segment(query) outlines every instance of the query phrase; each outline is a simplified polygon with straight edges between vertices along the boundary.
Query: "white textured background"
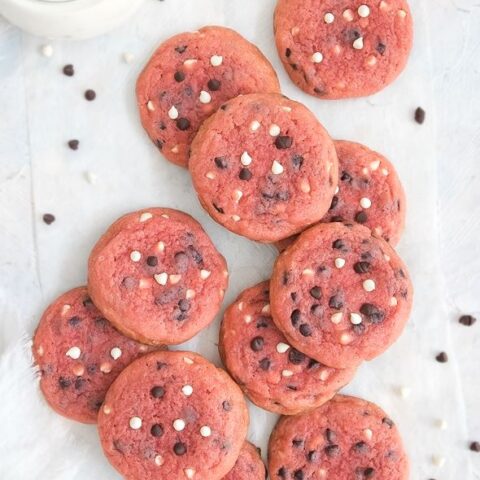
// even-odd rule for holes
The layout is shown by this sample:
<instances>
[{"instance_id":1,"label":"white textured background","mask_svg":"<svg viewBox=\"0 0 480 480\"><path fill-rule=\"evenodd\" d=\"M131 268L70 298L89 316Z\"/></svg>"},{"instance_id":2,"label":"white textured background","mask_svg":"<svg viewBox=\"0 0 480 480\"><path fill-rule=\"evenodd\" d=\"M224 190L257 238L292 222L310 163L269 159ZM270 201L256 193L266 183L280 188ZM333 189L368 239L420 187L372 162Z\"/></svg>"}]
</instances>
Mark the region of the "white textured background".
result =
<instances>
[{"instance_id":1,"label":"white textured background","mask_svg":"<svg viewBox=\"0 0 480 480\"><path fill-rule=\"evenodd\" d=\"M377 402L397 421L412 459L412 480L480 480L480 455L468 450L469 441L480 438L480 322L468 329L455 322L460 313L480 314L480 114L480 4L475 0L410 0L416 21L415 49L406 71L393 86L370 98L351 101L323 102L303 94L290 83L283 71L273 45L271 19L275 0L164 0L150 0L128 24L109 35L81 43L53 42L54 56L47 59L38 52L43 40L24 34L0 20L0 480L43 480L118 479L99 451L95 427L76 424L55 415L44 403L32 378L26 344L44 307L58 294L85 281L87 254L102 231L122 213L154 204L186 210L202 222L229 263L232 279L226 302L232 301L242 288L268 277L275 254L271 247L256 245L222 230L203 213L195 199L187 173L163 161L143 133L136 115L133 91L137 73L155 45L172 34L210 24L221 24L233 27L260 46L279 71L284 92L312 108L334 137L359 141L386 154L396 166L405 185L409 201L407 230L399 249L411 270L416 288L415 310L401 340L381 358L363 366L355 380L346 390ZM264 448L276 417L253 407L250 438ZM188 344L216 362L217 323ZM413 110L420 104L427 112L427 121L422 127L412 121ZM66 63L74 63L77 74L71 79L60 73ZM99 94L95 102L85 102L82 92L91 87ZM451 362L439 365L433 358L441 350L447 351ZM44 212L54 213L58 220L48 227L40 220ZM80 149L74 153L64 145L71 137L80 139ZM120 59L126 50L135 54L136 62L128 66ZM431 456L444 457L444 467L435 466ZM436 424L439 419L446 419L449 428L441 431ZM411 391L406 399L397 394L402 385ZM97 176L94 186L86 180L86 171Z\"/></svg>"}]
</instances>

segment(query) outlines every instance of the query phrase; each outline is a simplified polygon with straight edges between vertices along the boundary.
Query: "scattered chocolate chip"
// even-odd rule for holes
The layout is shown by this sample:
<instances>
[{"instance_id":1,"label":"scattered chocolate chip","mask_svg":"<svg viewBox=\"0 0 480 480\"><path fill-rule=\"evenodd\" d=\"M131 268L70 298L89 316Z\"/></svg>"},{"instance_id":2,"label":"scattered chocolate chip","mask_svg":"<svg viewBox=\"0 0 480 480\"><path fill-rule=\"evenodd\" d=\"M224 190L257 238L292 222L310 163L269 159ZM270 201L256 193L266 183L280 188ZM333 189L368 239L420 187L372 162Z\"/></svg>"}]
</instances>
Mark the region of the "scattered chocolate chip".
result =
<instances>
[{"instance_id":1,"label":"scattered chocolate chip","mask_svg":"<svg viewBox=\"0 0 480 480\"><path fill-rule=\"evenodd\" d=\"M271 361L267 358L263 358L259 363L260 368L265 371L269 370L271 363Z\"/></svg>"},{"instance_id":2,"label":"scattered chocolate chip","mask_svg":"<svg viewBox=\"0 0 480 480\"><path fill-rule=\"evenodd\" d=\"M372 478L374 476L375 472L374 468L370 467L367 467L363 472L364 478Z\"/></svg>"},{"instance_id":3,"label":"scattered chocolate chip","mask_svg":"<svg viewBox=\"0 0 480 480\"><path fill-rule=\"evenodd\" d=\"M162 370L162 369L167 367L168 365L167 363L159 361L157 361L156 364L156 369L158 370Z\"/></svg>"},{"instance_id":4,"label":"scattered chocolate chip","mask_svg":"<svg viewBox=\"0 0 480 480\"><path fill-rule=\"evenodd\" d=\"M256 326L257 329L264 328L268 328L268 319L265 317L261 316L260 318L259 316Z\"/></svg>"},{"instance_id":5,"label":"scattered chocolate chip","mask_svg":"<svg viewBox=\"0 0 480 480\"><path fill-rule=\"evenodd\" d=\"M342 181L350 183L352 182L353 178L348 172L344 171L342 171L340 179Z\"/></svg>"},{"instance_id":6,"label":"scattered chocolate chip","mask_svg":"<svg viewBox=\"0 0 480 480\"><path fill-rule=\"evenodd\" d=\"M185 444L181 442L177 442L174 446L174 452L177 456L181 456L185 454L187 452L187 448Z\"/></svg>"},{"instance_id":7,"label":"scattered chocolate chip","mask_svg":"<svg viewBox=\"0 0 480 480\"><path fill-rule=\"evenodd\" d=\"M240 170L239 177L242 180L248 181L252 178L252 174L250 170L247 168L243 168Z\"/></svg>"},{"instance_id":8,"label":"scattered chocolate chip","mask_svg":"<svg viewBox=\"0 0 480 480\"><path fill-rule=\"evenodd\" d=\"M304 478L304 474L302 470L300 469L295 471L293 476L294 480L303 480Z\"/></svg>"},{"instance_id":9,"label":"scattered chocolate chip","mask_svg":"<svg viewBox=\"0 0 480 480\"><path fill-rule=\"evenodd\" d=\"M220 81L215 79L210 79L212 80L209 80L208 84L207 84L210 91L218 91L221 87L221 83Z\"/></svg>"},{"instance_id":10,"label":"scattered chocolate chip","mask_svg":"<svg viewBox=\"0 0 480 480\"><path fill-rule=\"evenodd\" d=\"M327 428L325 432L325 436L328 442L330 443L334 443L336 439L336 433L332 430L328 428Z\"/></svg>"},{"instance_id":11,"label":"scattered chocolate chip","mask_svg":"<svg viewBox=\"0 0 480 480\"><path fill-rule=\"evenodd\" d=\"M315 304L311 306L310 311L313 315L319 318L323 317L324 311L323 307L321 305Z\"/></svg>"},{"instance_id":12,"label":"scattered chocolate chip","mask_svg":"<svg viewBox=\"0 0 480 480\"><path fill-rule=\"evenodd\" d=\"M72 150L78 150L79 146L79 140L75 139L73 139L68 141L68 147Z\"/></svg>"},{"instance_id":13,"label":"scattered chocolate chip","mask_svg":"<svg viewBox=\"0 0 480 480\"><path fill-rule=\"evenodd\" d=\"M291 292L290 296L292 301L296 302L298 297L298 296L297 292Z\"/></svg>"},{"instance_id":14,"label":"scattered chocolate chip","mask_svg":"<svg viewBox=\"0 0 480 480\"><path fill-rule=\"evenodd\" d=\"M165 393L165 389L161 386L156 386L152 388L150 392L153 398L161 398L163 397ZM158 365L157 368L158 370Z\"/></svg>"},{"instance_id":15,"label":"scattered chocolate chip","mask_svg":"<svg viewBox=\"0 0 480 480\"><path fill-rule=\"evenodd\" d=\"M228 166L227 159L224 157L216 157L214 160L216 166L220 169L226 169Z\"/></svg>"},{"instance_id":16,"label":"scattered chocolate chip","mask_svg":"<svg viewBox=\"0 0 480 480\"><path fill-rule=\"evenodd\" d=\"M285 53L285 55L288 59L291 55L291 53L292 53L290 48L286 48Z\"/></svg>"},{"instance_id":17,"label":"scattered chocolate chip","mask_svg":"<svg viewBox=\"0 0 480 480\"><path fill-rule=\"evenodd\" d=\"M94 90L90 89L86 90L84 95L86 100L91 101L93 101L96 97L96 93Z\"/></svg>"},{"instance_id":18,"label":"scattered chocolate chip","mask_svg":"<svg viewBox=\"0 0 480 480\"><path fill-rule=\"evenodd\" d=\"M69 77L73 76L75 72L74 70L74 66L72 64L68 64L63 67L63 71L64 75L69 76Z\"/></svg>"},{"instance_id":19,"label":"scattered chocolate chip","mask_svg":"<svg viewBox=\"0 0 480 480\"><path fill-rule=\"evenodd\" d=\"M352 329L354 333L358 335L362 335L365 332L366 328L364 324L362 323L357 325L352 325Z\"/></svg>"},{"instance_id":20,"label":"scattered chocolate chip","mask_svg":"<svg viewBox=\"0 0 480 480\"><path fill-rule=\"evenodd\" d=\"M53 214L47 213L45 214L44 214L42 218L43 218L44 223L45 223L48 225L52 224L55 220L55 216Z\"/></svg>"},{"instance_id":21,"label":"scattered chocolate chip","mask_svg":"<svg viewBox=\"0 0 480 480\"><path fill-rule=\"evenodd\" d=\"M343 299L341 295L339 294L337 294L329 298L329 307L333 309L339 310L343 308Z\"/></svg>"},{"instance_id":22,"label":"scattered chocolate chip","mask_svg":"<svg viewBox=\"0 0 480 480\"><path fill-rule=\"evenodd\" d=\"M291 316L291 322L293 326L296 326L300 320L301 316L301 314L300 310L296 309L292 311Z\"/></svg>"},{"instance_id":23,"label":"scattered chocolate chip","mask_svg":"<svg viewBox=\"0 0 480 480\"><path fill-rule=\"evenodd\" d=\"M356 262L353 267L355 272L359 274L367 273L370 272L371 266L370 262L362 261L360 262Z\"/></svg>"},{"instance_id":24,"label":"scattered chocolate chip","mask_svg":"<svg viewBox=\"0 0 480 480\"><path fill-rule=\"evenodd\" d=\"M289 272L285 271L284 271L282 275L282 283L284 286L288 284L290 275L289 276Z\"/></svg>"},{"instance_id":25,"label":"scattered chocolate chip","mask_svg":"<svg viewBox=\"0 0 480 480\"><path fill-rule=\"evenodd\" d=\"M325 92L324 88L316 87L314 89L314 93L316 93L316 94L321 96L325 94Z\"/></svg>"},{"instance_id":26,"label":"scattered chocolate chip","mask_svg":"<svg viewBox=\"0 0 480 480\"><path fill-rule=\"evenodd\" d=\"M232 408L230 403L226 400L222 402L222 407L224 411L231 411Z\"/></svg>"},{"instance_id":27,"label":"scattered chocolate chip","mask_svg":"<svg viewBox=\"0 0 480 480\"><path fill-rule=\"evenodd\" d=\"M335 457L339 455L340 453L340 447L337 445L327 445L324 450L326 455L329 457Z\"/></svg>"},{"instance_id":28,"label":"scattered chocolate chip","mask_svg":"<svg viewBox=\"0 0 480 480\"><path fill-rule=\"evenodd\" d=\"M307 337L311 336L312 334L312 329L310 325L305 323L300 325L299 330L302 336Z\"/></svg>"},{"instance_id":29,"label":"scattered chocolate chip","mask_svg":"<svg viewBox=\"0 0 480 480\"><path fill-rule=\"evenodd\" d=\"M419 124L423 124L425 120L426 114L426 112L420 107L418 107L415 111L415 116L414 114L415 121Z\"/></svg>"},{"instance_id":30,"label":"scattered chocolate chip","mask_svg":"<svg viewBox=\"0 0 480 480\"><path fill-rule=\"evenodd\" d=\"M164 431L163 427L159 424L154 424L151 428L151 435L155 437L160 437L163 435Z\"/></svg>"},{"instance_id":31,"label":"scattered chocolate chip","mask_svg":"<svg viewBox=\"0 0 480 480\"><path fill-rule=\"evenodd\" d=\"M322 297L322 291L320 287L316 286L315 286L311 289L310 290L310 294L313 298L317 299L321 299Z\"/></svg>"},{"instance_id":32,"label":"scattered chocolate chip","mask_svg":"<svg viewBox=\"0 0 480 480\"><path fill-rule=\"evenodd\" d=\"M313 450L311 451L309 451L307 455L307 460L310 462L314 462L318 460L319 456L317 451Z\"/></svg>"},{"instance_id":33,"label":"scattered chocolate chip","mask_svg":"<svg viewBox=\"0 0 480 480\"><path fill-rule=\"evenodd\" d=\"M220 214L224 214L224 209L218 206L214 203L212 203L212 204L216 211L220 213Z\"/></svg>"},{"instance_id":34,"label":"scattered chocolate chip","mask_svg":"<svg viewBox=\"0 0 480 480\"><path fill-rule=\"evenodd\" d=\"M129 290L130 290L136 287L138 283L138 280L133 277L125 277L122 281L122 286Z\"/></svg>"},{"instance_id":35,"label":"scattered chocolate chip","mask_svg":"<svg viewBox=\"0 0 480 480\"><path fill-rule=\"evenodd\" d=\"M357 442L354 446L354 451L358 453L365 453L369 450L368 446L365 442L361 441L359 442Z\"/></svg>"},{"instance_id":36,"label":"scattered chocolate chip","mask_svg":"<svg viewBox=\"0 0 480 480\"><path fill-rule=\"evenodd\" d=\"M175 48L175 50L176 52L181 54L183 53L187 50L187 46L186 45L182 45Z\"/></svg>"},{"instance_id":37,"label":"scattered chocolate chip","mask_svg":"<svg viewBox=\"0 0 480 480\"><path fill-rule=\"evenodd\" d=\"M302 363L305 359L305 355L297 350L293 348L291 348L288 355L289 362L295 365L298 365Z\"/></svg>"},{"instance_id":38,"label":"scattered chocolate chip","mask_svg":"<svg viewBox=\"0 0 480 480\"><path fill-rule=\"evenodd\" d=\"M191 306L191 304L189 300L185 299L181 299L178 303L178 305L180 309L182 312L186 312L190 310Z\"/></svg>"},{"instance_id":39,"label":"scattered chocolate chip","mask_svg":"<svg viewBox=\"0 0 480 480\"><path fill-rule=\"evenodd\" d=\"M394 425L394 421L387 417L385 417L382 419L382 423L386 425L390 428L392 428Z\"/></svg>"},{"instance_id":40,"label":"scattered chocolate chip","mask_svg":"<svg viewBox=\"0 0 480 480\"><path fill-rule=\"evenodd\" d=\"M85 308L92 308L94 306L93 302L90 297L87 296L83 301L82 303Z\"/></svg>"},{"instance_id":41,"label":"scattered chocolate chip","mask_svg":"<svg viewBox=\"0 0 480 480\"><path fill-rule=\"evenodd\" d=\"M96 372L97 368L98 367L94 364L89 364L87 367L87 372L90 374L94 374Z\"/></svg>"},{"instance_id":42,"label":"scattered chocolate chip","mask_svg":"<svg viewBox=\"0 0 480 480\"><path fill-rule=\"evenodd\" d=\"M162 140L158 139L157 139L155 143L160 151L161 150L163 149L163 144Z\"/></svg>"},{"instance_id":43,"label":"scattered chocolate chip","mask_svg":"<svg viewBox=\"0 0 480 480\"><path fill-rule=\"evenodd\" d=\"M319 362L313 359L310 359L308 364L307 369L312 369L317 367L321 364Z\"/></svg>"},{"instance_id":44,"label":"scattered chocolate chip","mask_svg":"<svg viewBox=\"0 0 480 480\"><path fill-rule=\"evenodd\" d=\"M181 117L176 120L176 124L178 129L182 131L184 131L190 128L190 122L187 118Z\"/></svg>"},{"instance_id":45,"label":"scattered chocolate chip","mask_svg":"<svg viewBox=\"0 0 480 480\"><path fill-rule=\"evenodd\" d=\"M368 318L368 320L375 324L380 323L384 320L385 314L378 308L374 305L369 303L364 303L360 308L360 312Z\"/></svg>"},{"instance_id":46,"label":"scattered chocolate chip","mask_svg":"<svg viewBox=\"0 0 480 480\"><path fill-rule=\"evenodd\" d=\"M75 327L81 322L81 318L77 316L76 316L69 318L68 322L70 326Z\"/></svg>"},{"instance_id":47,"label":"scattered chocolate chip","mask_svg":"<svg viewBox=\"0 0 480 480\"><path fill-rule=\"evenodd\" d=\"M470 448L471 451L476 452L480 452L480 442L476 441L475 441L471 443L469 448Z\"/></svg>"},{"instance_id":48,"label":"scattered chocolate chip","mask_svg":"<svg viewBox=\"0 0 480 480\"><path fill-rule=\"evenodd\" d=\"M203 257L201 253L194 247L191 245L190 244L187 248L188 253L192 258L196 264L202 264L203 262Z\"/></svg>"},{"instance_id":49,"label":"scattered chocolate chip","mask_svg":"<svg viewBox=\"0 0 480 480\"><path fill-rule=\"evenodd\" d=\"M366 222L367 222L368 218L367 214L363 211L359 211L355 216L355 221L358 223L362 224Z\"/></svg>"},{"instance_id":50,"label":"scattered chocolate chip","mask_svg":"<svg viewBox=\"0 0 480 480\"><path fill-rule=\"evenodd\" d=\"M292 445L296 448L298 448L302 446L304 442L302 439L293 439L292 441Z\"/></svg>"},{"instance_id":51,"label":"scattered chocolate chip","mask_svg":"<svg viewBox=\"0 0 480 480\"><path fill-rule=\"evenodd\" d=\"M61 389L65 389L71 386L71 382L72 381L67 378L61 377L60 376L58 382Z\"/></svg>"},{"instance_id":52,"label":"scattered chocolate chip","mask_svg":"<svg viewBox=\"0 0 480 480\"><path fill-rule=\"evenodd\" d=\"M250 346L253 351L257 352L262 350L264 346L264 341L263 337L259 336L257 336L252 339L250 343Z\"/></svg>"},{"instance_id":53,"label":"scattered chocolate chip","mask_svg":"<svg viewBox=\"0 0 480 480\"><path fill-rule=\"evenodd\" d=\"M175 81L180 83L180 82L184 81L185 77L185 75L184 73L180 71L176 71L174 75L174 77Z\"/></svg>"},{"instance_id":54,"label":"scattered chocolate chip","mask_svg":"<svg viewBox=\"0 0 480 480\"><path fill-rule=\"evenodd\" d=\"M442 352L435 356L437 362L442 363L447 363L448 361L448 355L444 352Z\"/></svg>"},{"instance_id":55,"label":"scattered chocolate chip","mask_svg":"<svg viewBox=\"0 0 480 480\"><path fill-rule=\"evenodd\" d=\"M304 157L300 155L297 154L292 157L292 163L295 169L298 170L301 168L304 162Z\"/></svg>"},{"instance_id":56,"label":"scattered chocolate chip","mask_svg":"<svg viewBox=\"0 0 480 480\"><path fill-rule=\"evenodd\" d=\"M476 323L477 319L474 317L470 315L462 315L459 319L459 323L465 326L471 326Z\"/></svg>"},{"instance_id":57,"label":"scattered chocolate chip","mask_svg":"<svg viewBox=\"0 0 480 480\"><path fill-rule=\"evenodd\" d=\"M107 327L108 323L108 322L105 318L101 317L99 317L95 319L95 326L98 328L104 329Z\"/></svg>"},{"instance_id":58,"label":"scattered chocolate chip","mask_svg":"<svg viewBox=\"0 0 480 480\"><path fill-rule=\"evenodd\" d=\"M329 210L331 210L335 208L338 204L339 199L337 195L333 196Z\"/></svg>"},{"instance_id":59,"label":"scattered chocolate chip","mask_svg":"<svg viewBox=\"0 0 480 480\"><path fill-rule=\"evenodd\" d=\"M381 54L382 56L385 53L386 49L386 45L384 43L380 42L379 42L376 47L377 52Z\"/></svg>"},{"instance_id":60,"label":"scattered chocolate chip","mask_svg":"<svg viewBox=\"0 0 480 480\"><path fill-rule=\"evenodd\" d=\"M275 141L275 145L277 149L287 149L291 147L293 143L293 138L289 136L284 136L280 135L278 136L277 136Z\"/></svg>"},{"instance_id":61,"label":"scattered chocolate chip","mask_svg":"<svg viewBox=\"0 0 480 480\"><path fill-rule=\"evenodd\" d=\"M78 377L75 381L75 382L74 386L76 390L78 390L82 389L82 388L86 382L86 380L81 377Z\"/></svg>"},{"instance_id":62,"label":"scattered chocolate chip","mask_svg":"<svg viewBox=\"0 0 480 480\"><path fill-rule=\"evenodd\" d=\"M148 256L146 260L147 265L151 267L154 267L158 265L158 260L156 256Z\"/></svg>"},{"instance_id":63,"label":"scattered chocolate chip","mask_svg":"<svg viewBox=\"0 0 480 480\"><path fill-rule=\"evenodd\" d=\"M285 467L282 467L278 470L277 475L283 479L286 479L287 477L287 469L286 471Z\"/></svg>"},{"instance_id":64,"label":"scattered chocolate chip","mask_svg":"<svg viewBox=\"0 0 480 480\"><path fill-rule=\"evenodd\" d=\"M344 251L346 250L346 246L343 240L339 239L336 239L332 244L332 248Z\"/></svg>"},{"instance_id":65,"label":"scattered chocolate chip","mask_svg":"<svg viewBox=\"0 0 480 480\"><path fill-rule=\"evenodd\" d=\"M297 64L291 63L293 64L289 64L292 69L296 71L297 69L298 71L298 67Z\"/></svg>"}]
</instances>

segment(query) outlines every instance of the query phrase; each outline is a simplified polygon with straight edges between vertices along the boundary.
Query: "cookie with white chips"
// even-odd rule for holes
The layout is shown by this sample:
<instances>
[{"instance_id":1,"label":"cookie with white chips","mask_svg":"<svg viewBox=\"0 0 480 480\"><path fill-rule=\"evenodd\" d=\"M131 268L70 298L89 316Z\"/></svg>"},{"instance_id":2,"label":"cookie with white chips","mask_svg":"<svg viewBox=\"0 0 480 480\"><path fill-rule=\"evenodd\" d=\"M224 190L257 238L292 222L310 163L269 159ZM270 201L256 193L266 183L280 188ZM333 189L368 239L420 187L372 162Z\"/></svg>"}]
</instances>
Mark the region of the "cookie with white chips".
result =
<instances>
[{"instance_id":1,"label":"cookie with white chips","mask_svg":"<svg viewBox=\"0 0 480 480\"><path fill-rule=\"evenodd\" d=\"M139 77L136 88L138 105L143 126L152 140L165 157L175 164L186 167L188 162L190 144L202 122L218 109L222 103L241 94L261 92L279 92L280 88L276 73L269 62L259 49L236 32L224 27L212 26L203 28L195 32L182 33L167 40L159 46Z\"/></svg>"},{"instance_id":2,"label":"cookie with white chips","mask_svg":"<svg viewBox=\"0 0 480 480\"><path fill-rule=\"evenodd\" d=\"M225 104L203 124L193 142L189 166L195 188L201 203L214 220L233 232L261 242L274 242L294 234L319 221L328 210L337 185L338 177L337 157L333 142L321 124L306 107L279 94L252 94L238 97Z\"/></svg>"},{"instance_id":3,"label":"cookie with white chips","mask_svg":"<svg viewBox=\"0 0 480 480\"><path fill-rule=\"evenodd\" d=\"M99 240L93 249L89 258L88 281L89 292L96 305L113 324L126 335L148 344L178 344L187 340L211 323L220 308L228 282L228 273L225 261L199 223L186 213L166 208L150 208L125 215L116 221Z\"/></svg>"},{"instance_id":4,"label":"cookie with white chips","mask_svg":"<svg viewBox=\"0 0 480 480\"><path fill-rule=\"evenodd\" d=\"M254 403L267 410L286 415L293 415L320 406L334 396L336 392L352 379L355 372L354 368L336 369L325 366L292 347L273 322L270 315L269 282L263 282L242 292L235 302L226 309L220 332L219 348L222 359L228 371Z\"/></svg>"},{"instance_id":5,"label":"cookie with white chips","mask_svg":"<svg viewBox=\"0 0 480 480\"><path fill-rule=\"evenodd\" d=\"M40 388L50 406L63 416L84 423L96 423L99 409L110 385L122 370L135 359L153 349L124 336L109 323L95 306L89 296L86 287L78 287L63 294L52 303L44 313L34 334L32 351L40 376Z\"/></svg>"},{"instance_id":6,"label":"cookie with white chips","mask_svg":"<svg viewBox=\"0 0 480 480\"><path fill-rule=\"evenodd\" d=\"M295 84L308 93L323 99L335 99L366 96L378 92L396 79L406 65L413 44L413 27L412 16L406 0L357 0L353 2L344 0L278 0L274 19L276 44L281 59L287 72Z\"/></svg>"},{"instance_id":7,"label":"cookie with white chips","mask_svg":"<svg viewBox=\"0 0 480 480\"><path fill-rule=\"evenodd\" d=\"M391 246L381 238L375 237L369 229L358 224L322 223L307 230L288 248L279 256L275 264L270 284L270 303L273 320L294 347L318 361L335 368L344 368L357 365L364 360L371 360L385 351L401 334L408 320L412 305L413 289L405 264Z\"/></svg>"},{"instance_id":8,"label":"cookie with white chips","mask_svg":"<svg viewBox=\"0 0 480 480\"><path fill-rule=\"evenodd\" d=\"M217 368L199 355L191 352L178 351L174 352L157 352L140 358L124 370L110 388L99 414L98 429L104 452L111 464L127 479L139 479L150 480L164 478L179 480L219 480L233 468L243 446L248 426L248 410L240 389L223 370Z\"/></svg>"}]
</instances>

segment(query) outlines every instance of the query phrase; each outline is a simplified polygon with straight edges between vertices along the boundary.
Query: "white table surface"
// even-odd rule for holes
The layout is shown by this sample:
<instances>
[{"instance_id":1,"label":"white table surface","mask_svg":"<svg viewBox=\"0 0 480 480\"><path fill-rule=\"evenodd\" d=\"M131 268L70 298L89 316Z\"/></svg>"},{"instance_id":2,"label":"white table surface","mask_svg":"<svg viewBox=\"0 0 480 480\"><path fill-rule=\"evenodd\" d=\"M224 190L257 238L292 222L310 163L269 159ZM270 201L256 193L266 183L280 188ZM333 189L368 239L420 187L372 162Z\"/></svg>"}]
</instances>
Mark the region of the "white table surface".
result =
<instances>
[{"instance_id":1,"label":"white table surface","mask_svg":"<svg viewBox=\"0 0 480 480\"><path fill-rule=\"evenodd\" d=\"M44 307L58 294L85 281L87 253L103 230L120 214L145 206L162 205L186 210L202 222L228 261L232 277L226 305L244 288L268 276L276 254L272 247L258 245L230 234L211 221L198 205L187 173L164 161L144 135L136 114L133 90L137 73L155 45L172 34L210 24L229 25L259 45L278 70L285 94L308 104L335 137L360 141L386 154L394 162L405 185L409 202L407 230L398 250L410 267L416 288L415 309L403 337L382 357L363 366L347 391L377 402L397 421L412 460L412 479L460 480L480 479L480 455L467 450L470 440L480 440L480 322L468 329L456 323L461 312L480 316L480 196L478 185L480 167L480 6L476 0L410 0L416 22L415 48L406 71L393 86L368 99L321 103L292 86L281 66L272 41L271 20L275 0L245 0L236 3L223 0L150 0L128 24L109 34L87 42L53 42L54 56L46 59L38 50L47 41L24 34L0 18L0 480L78 480L86 478L119 479L102 456L94 427L75 424L52 413L39 395L30 366L28 340ZM277 417L251 406L250 438L265 449L269 433ZM218 321L188 344L217 363ZM412 122L413 111L419 104L428 112L423 127ZM83 100L83 90L93 87L99 96L93 103ZM77 73L70 79L60 73L66 63L74 63ZM450 355L448 364L438 364L433 357L443 349ZM80 139L80 149L74 153L64 145L71 137ZM57 221L48 227L40 219L46 211L55 214ZM132 66L122 62L122 53L129 51L136 56ZM407 399L398 394L401 386L410 390ZM437 421L447 420L447 430L438 429ZM433 461L437 456L446 460L441 468Z\"/></svg>"}]
</instances>

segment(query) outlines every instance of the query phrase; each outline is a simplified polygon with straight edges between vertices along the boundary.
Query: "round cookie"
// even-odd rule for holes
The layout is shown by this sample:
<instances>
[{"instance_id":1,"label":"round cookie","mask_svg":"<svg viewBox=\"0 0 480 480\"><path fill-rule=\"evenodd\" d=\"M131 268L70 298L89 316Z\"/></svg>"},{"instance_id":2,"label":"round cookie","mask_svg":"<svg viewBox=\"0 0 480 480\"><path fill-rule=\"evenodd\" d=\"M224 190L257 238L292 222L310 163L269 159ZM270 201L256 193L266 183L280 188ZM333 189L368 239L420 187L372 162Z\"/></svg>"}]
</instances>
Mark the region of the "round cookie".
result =
<instances>
[{"instance_id":1,"label":"round cookie","mask_svg":"<svg viewBox=\"0 0 480 480\"><path fill-rule=\"evenodd\" d=\"M337 185L338 173L337 157L333 143L328 134L312 113L306 107L283 96L275 94L253 94L239 97L226 104L203 124L194 140L189 164L194 186L201 203L214 220L233 232L261 242L273 242L299 232L307 226L320 220L328 210Z\"/></svg>"},{"instance_id":2,"label":"round cookie","mask_svg":"<svg viewBox=\"0 0 480 480\"><path fill-rule=\"evenodd\" d=\"M344 368L358 364L363 360L371 360L385 351L400 335L408 319L412 303L413 289L405 265L390 245L382 239L373 236L370 230L361 225L330 223L315 226L303 233L298 240L279 256L274 267L270 288L271 311L273 319L292 345L302 352L331 367Z\"/></svg>"},{"instance_id":3,"label":"round cookie","mask_svg":"<svg viewBox=\"0 0 480 480\"><path fill-rule=\"evenodd\" d=\"M239 456L233 468L222 480L265 480L267 477L267 473L265 465L260 455L259 449L249 442L247 440L243 446Z\"/></svg>"},{"instance_id":4,"label":"round cookie","mask_svg":"<svg viewBox=\"0 0 480 480\"><path fill-rule=\"evenodd\" d=\"M270 437L269 446L269 469L272 480L334 479L339 480L361 480L368 479L409 480L409 463L398 431L392 420L375 404L354 397L338 395L321 407L313 411L293 417L281 417Z\"/></svg>"},{"instance_id":5,"label":"round cookie","mask_svg":"<svg viewBox=\"0 0 480 480\"><path fill-rule=\"evenodd\" d=\"M248 411L240 389L223 370L218 369L196 353L178 351L174 352L157 352L145 356L134 362L122 372L107 393L104 404L99 413L98 424L99 433L104 452L110 462L127 480L152 480L162 478L183 480L188 479L202 480L220 479L233 468L244 442L248 425Z\"/></svg>"},{"instance_id":6,"label":"round cookie","mask_svg":"<svg viewBox=\"0 0 480 480\"><path fill-rule=\"evenodd\" d=\"M219 310L228 281L228 275L226 263L198 222L183 212L165 208L151 208L125 215L115 222L96 244L89 258L89 270L88 287L95 304L116 327L130 337L151 344L177 344L188 340L210 323Z\"/></svg>"},{"instance_id":7,"label":"round cookie","mask_svg":"<svg viewBox=\"0 0 480 480\"><path fill-rule=\"evenodd\" d=\"M281 59L287 72L294 83L307 93L325 99L336 99L366 96L378 92L395 80L405 67L413 42L413 23L407 0L378 0L374 2L366 0L349 1L345 0L279 0L274 17L276 45Z\"/></svg>"},{"instance_id":8,"label":"round cookie","mask_svg":"<svg viewBox=\"0 0 480 480\"><path fill-rule=\"evenodd\" d=\"M203 28L196 32L182 33L167 40L157 49L139 77L136 88L138 105L143 126L152 140L167 159L176 164L184 167L188 165L189 150L191 142L203 121L219 108L222 103L241 94L261 92L279 92L280 88L276 73L269 62L259 49L231 29L216 26Z\"/></svg>"},{"instance_id":9,"label":"round cookie","mask_svg":"<svg viewBox=\"0 0 480 480\"><path fill-rule=\"evenodd\" d=\"M334 141L339 163L339 185L328 212L321 222L331 222L340 221L355 222L365 225L388 242L393 246L397 245L404 229L406 212L406 203L405 194L394 166L382 155L360 144L347 141ZM295 236L278 242L278 247L281 252L295 240Z\"/></svg>"},{"instance_id":10,"label":"round cookie","mask_svg":"<svg viewBox=\"0 0 480 480\"><path fill-rule=\"evenodd\" d=\"M270 315L269 290L269 282L264 282L242 292L235 302L226 310L220 332L219 350L226 368L251 400L259 406L273 412L288 415L293 415L320 406L334 396L336 392L351 380L355 372L354 368L337 370L323 365L291 347L285 337L275 325Z\"/></svg>"},{"instance_id":11,"label":"round cookie","mask_svg":"<svg viewBox=\"0 0 480 480\"><path fill-rule=\"evenodd\" d=\"M99 409L110 385L122 370L135 359L151 349L120 334L103 316L90 299L86 287L78 287L63 294L52 303L44 313L34 334L32 352L40 373L40 388L50 406L61 415L83 423L96 423Z\"/></svg>"}]
</instances>

